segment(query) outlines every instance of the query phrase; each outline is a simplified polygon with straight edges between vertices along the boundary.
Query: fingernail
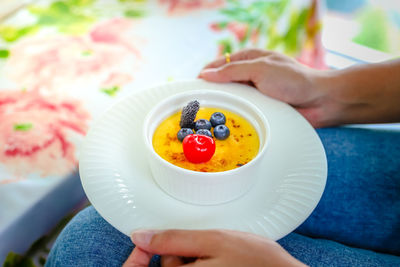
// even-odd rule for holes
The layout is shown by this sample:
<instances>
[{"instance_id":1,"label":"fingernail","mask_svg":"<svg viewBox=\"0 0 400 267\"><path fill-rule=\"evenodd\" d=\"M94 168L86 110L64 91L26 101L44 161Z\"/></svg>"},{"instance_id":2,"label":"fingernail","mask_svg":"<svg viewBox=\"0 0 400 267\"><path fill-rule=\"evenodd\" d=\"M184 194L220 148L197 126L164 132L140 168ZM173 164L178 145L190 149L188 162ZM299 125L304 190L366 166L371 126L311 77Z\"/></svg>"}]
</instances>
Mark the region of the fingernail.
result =
<instances>
[{"instance_id":1,"label":"fingernail","mask_svg":"<svg viewBox=\"0 0 400 267\"><path fill-rule=\"evenodd\" d=\"M136 232L135 230L131 236L131 238L132 242L137 246L145 246L149 245L153 236L159 231L153 230L137 230Z\"/></svg>"}]
</instances>

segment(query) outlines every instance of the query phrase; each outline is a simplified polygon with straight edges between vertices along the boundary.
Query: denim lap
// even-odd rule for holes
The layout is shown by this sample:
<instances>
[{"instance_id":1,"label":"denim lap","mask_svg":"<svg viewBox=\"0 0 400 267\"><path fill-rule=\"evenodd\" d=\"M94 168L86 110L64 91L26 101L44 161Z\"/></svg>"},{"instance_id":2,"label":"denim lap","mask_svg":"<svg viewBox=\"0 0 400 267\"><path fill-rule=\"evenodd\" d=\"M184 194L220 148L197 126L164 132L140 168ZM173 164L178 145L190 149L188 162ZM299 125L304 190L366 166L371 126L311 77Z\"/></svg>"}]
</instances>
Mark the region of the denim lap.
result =
<instances>
[{"instance_id":1,"label":"denim lap","mask_svg":"<svg viewBox=\"0 0 400 267\"><path fill-rule=\"evenodd\" d=\"M393 254L400 255L400 131L375 130L355 128L329 128L317 130L326 151L328 162L328 177L326 187L323 196L313 213L295 232L307 236L322 238L340 242L351 246Z\"/></svg>"},{"instance_id":2,"label":"denim lap","mask_svg":"<svg viewBox=\"0 0 400 267\"><path fill-rule=\"evenodd\" d=\"M130 238L117 230L109 224L99 215L95 209L91 206L79 213L65 228L59 236L53 247L46 263L47 267L78 266L88 267L103 266L121 266L131 252L134 247L130 240ZM289 253L301 261L311 266L343 267L348 266L357 267L400 266L400 257L378 253L372 251L348 247L333 241L321 239L315 239L294 233L292 233L278 241ZM160 266L159 257L153 257L150 267L156 267Z\"/></svg>"},{"instance_id":3,"label":"denim lap","mask_svg":"<svg viewBox=\"0 0 400 267\"><path fill-rule=\"evenodd\" d=\"M63 230L58 237L49 255L46 266L80 266L84 267L99 266L121 266L132 251L134 247L129 237L120 232L103 219L91 205L82 211L73 218ZM160 266L158 257L154 257L150 265L152 267Z\"/></svg>"}]
</instances>

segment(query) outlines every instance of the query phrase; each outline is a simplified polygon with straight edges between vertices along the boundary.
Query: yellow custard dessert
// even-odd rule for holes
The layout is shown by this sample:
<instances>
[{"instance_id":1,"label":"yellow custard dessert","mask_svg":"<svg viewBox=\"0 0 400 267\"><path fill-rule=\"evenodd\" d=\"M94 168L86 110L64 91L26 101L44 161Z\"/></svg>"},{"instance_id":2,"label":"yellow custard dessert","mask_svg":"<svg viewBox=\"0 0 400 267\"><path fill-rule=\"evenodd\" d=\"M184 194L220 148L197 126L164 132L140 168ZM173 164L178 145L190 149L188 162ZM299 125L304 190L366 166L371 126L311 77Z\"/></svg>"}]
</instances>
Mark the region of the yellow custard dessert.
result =
<instances>
[{"instance_id":1,"label":"yellow custard dessert","mask_svg":"<svg viewBox=\"0 0 400 267\"><path fill-rule=\"evenodd\" d=\"M183 152L182 143L177 139L177 134L180 129L180 124L181 112L177 112L160 123L154 133L152 142L155 152L164 159L177 166L194 171L209 172L219 172L234 169L244 165L253 159L258 153L260 144L259 137L256 130L246 119L239 115L230 111L219 108L209 107L201 107L196 116L196 119L205 119L209 120L211 115L215 112L220 112L224 114L226 118L226 126L230 129L230 134L228 138L224 140L218 140L214 138L216 147L215 153L209 161L202 163L192 163L187 160Z\"/></svg>"}]
</instances>

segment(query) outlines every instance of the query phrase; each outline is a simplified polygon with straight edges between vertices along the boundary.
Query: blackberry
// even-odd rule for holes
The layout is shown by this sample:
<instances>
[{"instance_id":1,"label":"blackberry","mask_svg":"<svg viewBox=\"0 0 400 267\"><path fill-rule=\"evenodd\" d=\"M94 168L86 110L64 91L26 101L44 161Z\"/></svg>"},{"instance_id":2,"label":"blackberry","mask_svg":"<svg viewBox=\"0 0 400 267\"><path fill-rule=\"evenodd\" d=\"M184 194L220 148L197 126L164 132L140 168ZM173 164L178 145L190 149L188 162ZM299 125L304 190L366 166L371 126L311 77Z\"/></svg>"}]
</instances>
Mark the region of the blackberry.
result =
<instances>
[{"instance_id":1,"label":"blackberry","mask_svg":"<svg viewBox=\"0 0 400 267\"><path fill-rule=\"evenodd\" d=\"M180 127L183 128L189 128L193 129L194 127L194 121L197 113L200 107L200 103L196 100L189 102L182 110L182 112L180 122Z\"/></svg>"}]
</instances>

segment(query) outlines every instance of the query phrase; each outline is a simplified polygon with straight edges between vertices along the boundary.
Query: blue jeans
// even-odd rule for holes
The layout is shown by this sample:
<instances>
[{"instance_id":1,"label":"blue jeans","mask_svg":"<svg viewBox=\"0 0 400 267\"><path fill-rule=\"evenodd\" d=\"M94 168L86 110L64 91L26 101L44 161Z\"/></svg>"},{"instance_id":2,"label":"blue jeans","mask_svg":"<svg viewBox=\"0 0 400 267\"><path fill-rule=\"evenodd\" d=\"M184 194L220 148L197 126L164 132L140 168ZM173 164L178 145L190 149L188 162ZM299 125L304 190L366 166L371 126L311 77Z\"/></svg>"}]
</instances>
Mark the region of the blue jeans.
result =
<instances>
[{"instance_id":1,"label":"blue jeans","mask_svg":"<svg viewBox=\"0 0 400 267\"><path fill-rule=\"evenodd\" d=\"M288 252L301 261L311 266L400 266L400 131L373 130L353 128L330 128L317 130L326 150L328 162L328 178L325 191L319 204L309 218L292 233L278 241ZM93 208L89 207L77 215L65 228L59 236L51 251L46 266L121 266L134 247L129 238L108 224ZM154 257L150 266L159 266L159 257Z\"/></svg>"}]
</instances>

